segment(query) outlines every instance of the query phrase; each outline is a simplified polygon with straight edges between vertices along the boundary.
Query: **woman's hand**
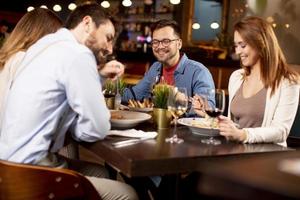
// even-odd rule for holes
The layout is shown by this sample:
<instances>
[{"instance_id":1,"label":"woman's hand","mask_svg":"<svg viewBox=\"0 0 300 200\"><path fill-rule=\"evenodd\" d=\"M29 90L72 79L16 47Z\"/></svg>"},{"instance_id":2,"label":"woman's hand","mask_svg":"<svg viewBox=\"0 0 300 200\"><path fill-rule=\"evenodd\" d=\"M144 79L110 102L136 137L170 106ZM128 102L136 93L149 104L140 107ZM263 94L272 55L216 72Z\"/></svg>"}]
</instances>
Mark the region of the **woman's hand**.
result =
<instances>
[{"instance_id":1,"label":"woman's hand","mask_svg":"<svg viewBox=\"0 0 300 200\"><path fill-rule=\"evenodd\" d=\"M188 98L184 93L177 91L175 95L176 101L178 101L184 103L188 103Z\"/></svg>"},{"instance_id":2,"label":"woman's hand","mask_svg":"<svg viewBox=\"0 0 300 200\"><path fill-rule=\"evenodd\" d=\"M219 123L220 135L222 135L226 137L227 139L236 141L240 141L242 142L246 140L247 136L245 130L237 128L235 123L227 117L221 115L218 119L219 119Z\"/></svg>"},{"instance_id":3,"label":"woman's hand","mask_svg":"<svg viewBox=\"0 0 300 200\"><path fill-rule=\"evenodd\" d=\"M196 114L202 117L205 117L206 115L204 108L204 102L203 98L196 94L192 99L192 106Z\"/></svg>"}]
</instances>

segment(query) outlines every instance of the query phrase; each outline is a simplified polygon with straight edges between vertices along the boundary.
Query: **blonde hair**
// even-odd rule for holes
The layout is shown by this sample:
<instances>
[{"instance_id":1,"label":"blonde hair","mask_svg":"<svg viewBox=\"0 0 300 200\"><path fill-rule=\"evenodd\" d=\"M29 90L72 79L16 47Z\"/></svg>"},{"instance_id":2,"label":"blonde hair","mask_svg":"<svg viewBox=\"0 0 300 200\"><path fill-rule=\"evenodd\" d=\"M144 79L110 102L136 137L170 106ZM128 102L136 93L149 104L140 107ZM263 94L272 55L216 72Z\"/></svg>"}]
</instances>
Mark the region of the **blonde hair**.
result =
<instances>
[{"instance_id":1,"label":"blonde hair","mask_svg":"<svg viewBox=\"0 0 300 200\"><path fill-rule=\"evenodd\" d=\"M41 8L37 8L25 14L20 20L10 35L5 42L0 50L0 71L2 70L6 62L11 56L20 51L25 51L33 44L42 37L50 33L56 32L60 28L61 28L63 24L61 20L50 10Z\"/></svg>"},{"instance_id":2,"label":"blonde hair","mask_svg":"<svg viewBox=\"0 0 300 200\"><path fill-rule=\"evenodd\" d=\"M266 88L271 88L271 96L272 96L282 80L284 78L288 79L291 83L299 83L299 74L288 66L286 59L281 49L275 34L271 25L266 21L258 17L252 17L247 17L242 20L234 25L234 31L237 31L245 41L245 42L257 51L259 55L261 63L261 67L260 71L262 80ZM245 71L244 77L251 73L251 67L241 66Z\"/></svg>"}]
</instances>

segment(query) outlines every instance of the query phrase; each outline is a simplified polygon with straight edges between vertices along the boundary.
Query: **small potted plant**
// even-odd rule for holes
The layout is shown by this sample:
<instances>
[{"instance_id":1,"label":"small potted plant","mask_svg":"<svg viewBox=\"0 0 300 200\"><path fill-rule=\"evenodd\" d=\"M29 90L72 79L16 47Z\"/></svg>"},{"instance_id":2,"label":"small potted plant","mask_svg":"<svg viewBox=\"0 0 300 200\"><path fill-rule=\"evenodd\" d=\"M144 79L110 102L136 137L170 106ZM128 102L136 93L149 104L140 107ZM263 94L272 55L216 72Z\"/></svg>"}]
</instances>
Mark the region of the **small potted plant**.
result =
<instances>
[{"instance_id":1,"label":"small potted plant","mask_svg":"<svg viewBox=\"0 0 300 200\"><path fill-rule=\"evenodd\" d=\"M154 106L153 111L153 115L154 121L157 125L158 129L162 129L169 128L172 117L171 113L167 110L168 106L168 99L171 86L166 84L156 84L153 90L153 104Z\"/></svg>"},{"instance_id":2,"label":"small potted plant","mask_svg":"<svg viewBox=\"0 0 300 200\"><path fill-rule=\"evenodd\" d=\"M116 91L117 89L117 85L115 84L118 84L119 94L122 95L123 95L124 90L126 87L126 83L121 79L116 80L118 81L113 81L109 79L105 82L105 83L103 92L107 106L110 109L114 109Z\"/></svg>"}]
</instances>

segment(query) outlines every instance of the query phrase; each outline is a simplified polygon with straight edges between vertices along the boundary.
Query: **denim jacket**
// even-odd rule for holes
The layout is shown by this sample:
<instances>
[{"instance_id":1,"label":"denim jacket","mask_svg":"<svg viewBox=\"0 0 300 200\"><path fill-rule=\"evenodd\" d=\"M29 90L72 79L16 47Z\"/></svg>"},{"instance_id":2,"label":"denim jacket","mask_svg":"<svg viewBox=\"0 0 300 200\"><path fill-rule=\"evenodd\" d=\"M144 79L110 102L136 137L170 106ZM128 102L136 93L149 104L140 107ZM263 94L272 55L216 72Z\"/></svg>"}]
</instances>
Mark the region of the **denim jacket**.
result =
<instances>
[{"instance_id":1,"label":"denim jacket","mask_svg":"<svg viewBox=\"0 0 300 200\"><path fill-rule=\"evenodd\" d=\"M215 88L212 76L208 69L202 64L196 61L188 59L188 57L184 54L183 54L179 63L174 73L174 79L176 87L183 87L187 88L187 93L190 98L196 94L200 95L204 94L207 89L213 89ZM126 88L123 95L122 100L124 102L128 102L129 99L134 99L141 100L144 98L151 98L151 93L152 87L162 75L162 64L159 62L155 62L146 73L143 79L136 85L131 88Z\"/></svg>"}]
</instances>

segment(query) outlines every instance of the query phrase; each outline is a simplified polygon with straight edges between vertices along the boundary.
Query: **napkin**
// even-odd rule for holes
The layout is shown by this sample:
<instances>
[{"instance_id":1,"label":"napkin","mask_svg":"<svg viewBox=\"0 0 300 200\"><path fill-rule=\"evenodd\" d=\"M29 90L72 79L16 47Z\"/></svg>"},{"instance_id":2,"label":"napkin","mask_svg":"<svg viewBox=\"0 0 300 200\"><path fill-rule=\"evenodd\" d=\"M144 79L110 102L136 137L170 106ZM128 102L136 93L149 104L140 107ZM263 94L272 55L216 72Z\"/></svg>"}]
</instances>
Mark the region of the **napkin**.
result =
<instances>
[{"instance_id":1,"label":"napkin","mask_svg":"<svg viewBox=\"0 0 300 200\"><path fill-rule=\"evenodd\" d=\"M157 132L147 132L140 130L132 129L128 129L126 130L110 130L108 134L109 135L121 136L125 137L140 138L155 138L157 136Z\"/></svg>"}]
</instances>

